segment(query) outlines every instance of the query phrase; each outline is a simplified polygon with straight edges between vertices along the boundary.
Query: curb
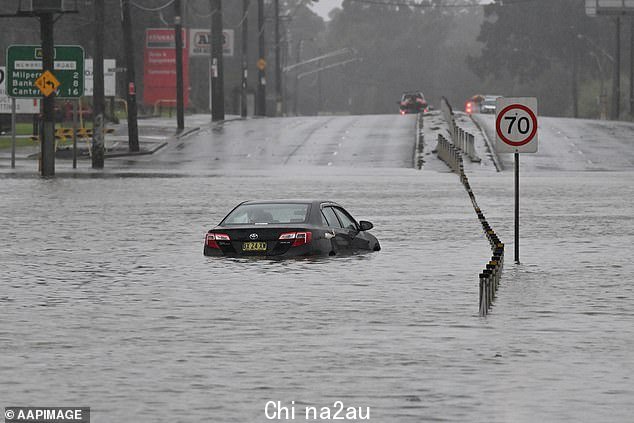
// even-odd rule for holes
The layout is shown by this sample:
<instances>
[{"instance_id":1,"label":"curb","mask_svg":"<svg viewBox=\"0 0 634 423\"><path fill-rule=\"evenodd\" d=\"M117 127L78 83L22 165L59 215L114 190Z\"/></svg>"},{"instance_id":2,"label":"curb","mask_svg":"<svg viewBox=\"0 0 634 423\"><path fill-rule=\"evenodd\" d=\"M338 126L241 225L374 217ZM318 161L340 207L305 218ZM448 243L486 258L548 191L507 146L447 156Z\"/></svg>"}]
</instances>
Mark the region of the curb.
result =
<instances>
[{"instance_id":1,"label":"curb","mask_svg":"<svg viewBox=\"0 0 634 423\"><path fill-rule=\"evenodd\" d=\"M105 153L103 158L114 158L130 156L135 156L150 155L167 146L168 142L163 142L156 147L150 150L142 150L138 152L124 152L118 153L116 152L112 153Z\"/></svg>"},{"instance_id":2,"label":"curb","mask_svg":"<svg viewBox=\"0 0 634 423\"><path fill-rule=\"evenodd\" d=\"M199 127L193 127L195 128L191 128L179 134L176 134L176 139L180 140L199 131L200 131L201 128Z\"/></svg>"}]
</instances>

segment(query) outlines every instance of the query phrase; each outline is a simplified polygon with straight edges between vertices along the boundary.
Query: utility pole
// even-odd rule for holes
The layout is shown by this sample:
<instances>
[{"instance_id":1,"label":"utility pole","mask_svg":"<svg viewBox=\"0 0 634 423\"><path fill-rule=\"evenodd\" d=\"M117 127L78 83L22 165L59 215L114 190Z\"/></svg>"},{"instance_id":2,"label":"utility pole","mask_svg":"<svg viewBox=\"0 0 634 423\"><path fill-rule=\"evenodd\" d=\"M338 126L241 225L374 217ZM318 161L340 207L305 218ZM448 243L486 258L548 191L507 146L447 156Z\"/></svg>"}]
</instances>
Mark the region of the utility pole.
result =
<instances>
[{"instance_id":1,"label":"utility pole","mask_svg":"<svg viewBox=\"0 0 634 423\"><path fill-rule=\"evenodd\" d=\"M174 19L175 43L176 71L176 97L177 119L177 125L178 131L184 130L184 109L183 86L183 50L182 27L181 17L182 13L181 0L174 0L175 15Z\"/></svg>"},{"instance_id":2,"label":"utility pole","mask_svg":"<svg viewBox=\"0 0 634 423\"><path fill-rule=\"evenodd\" d=\"M266 67L265 54L264 13L264 0L258 0L258 43L259 49L258 72L257 100L256 114L260 116L266 116L266 82L265 65Z\"/></svg>"},{"instance_id":3,"label":"utility pole","mask_svg":"<svg viewBox=\"0 0 634 423\"><path fill-rule=\"evenodd\" d=\"M620 54L620 40L621 24L620 18L617 15L615 25L615 51L613 69L613 79L612 94L613 98L612 117L613 120L618 120L620 115Z\"/></svg>"},{"instance_id":4,"label":"utility pole","mask_svg":"<svg viewBox=\"0 0 634 423\"><path fill-rule=\"evenodd\" d=\"M297 116L299 115L299 108L298 104L299 100L299 72L297 72L295 76L294 93L294 115ZM304 41L303 39L299 39L297 46L297 53L296 62L297 64L301 63L302 46Z\"/></svg>"},{"instance_id":5,"label":"utility pole","mask_svg":"<svg viewBox=\"0 0 634 423\"><path fill-rule=\"evenodd\" d=\"M279 0L274 0L274 28L275 50L275 69L276 91L276 115L279 116L282 114L282 107L281 76L282 72L281 69L280 46L281 41L280 38L280 27L279 29L280 17Z\"/></svg>"},{"instance_id":6,"label":"utility pole","mask_svg":"<svg viewBox=\"0 0 634 423\"><path fill-rule=\"evenodd\" d=\"M221 121L225 119L224 102L224 83L223 60L223 27L222 4L222 0L210 0L211 8L211 61L212 65L211 73L212 95L212 121Z\"/></svg>"},{"instance_id":7,"label":"utility pole","mask_svg":"<svg viewBox=\"0 0 634 423\"><path fill-rule=\"evenodd\" d=\"M630 17L630 22L630 76L630 115L633 120L634 118L634 17Z\"/></svg>"},{"instance_id":8,"label":"utility pole","mask_svg":"<svg viewBox=\"0 0 634 423\"><path fill-rule=\"evenodd\" d=\"M241 54L242 58L242 72L241 95L241 118L247 118L247 93L248 79L247 81L248 73L248 16L249 0L242 0L243 7L242 28L242 50Z\"/></svg>"},{"instance_id":9,"label":"utility pole","mask_svg":"<svg viewBox=\"0 0 634 423\"><path fill-rule=\"evenodd\" d=\"M137 115L137 101L136 96L134 51L132 31L132 27L130 9L130 0L121 0L122 20L122 25L125 49L127 84L127 104L128 114L127 118L128 122L129 150L132 152L140 152L138 136Z\"/></svg>"},{"instance_id":10,"label":"utility pole","mask_svg":"<svg viewBox=\"0 0 634 423\"><path fill-rule=\"evenodd\" d=\"M48 96L44 96L42 100L43 120L41 135L41 176L46 177L50 177L55 175L55 150L54 146L55 142L55 93L53 92ZM43 72L54 72L54 26L53 13L50 12L40 13L40 21L43 62Z\"/></svg>"},{"instance_id":11,"label":"utility pole","mask_svg":"<svg viewBox=\"0 0 634 423\"><path fill-rule=\"evenodd\" d=\"M577 47L578 47L578 40L576 37L573 41L573 50L572 52L573 60L571 88L572 90L572 97L573 117L578 119L578 79L579 55Z\"/></svg>"},{"instance_id":12,"label":"utility pole","mask_svg":"<svg viewBox=\"0 0 634 423\"><path fill-rule=\"evenodd\" d=\"M93 129L92 152L92 168L101 169L104 167L104 115L105 105L104 82L104 29L105 11L104 0L95 0L95 44L93 66Z\"/></svg>"}]
</instances>

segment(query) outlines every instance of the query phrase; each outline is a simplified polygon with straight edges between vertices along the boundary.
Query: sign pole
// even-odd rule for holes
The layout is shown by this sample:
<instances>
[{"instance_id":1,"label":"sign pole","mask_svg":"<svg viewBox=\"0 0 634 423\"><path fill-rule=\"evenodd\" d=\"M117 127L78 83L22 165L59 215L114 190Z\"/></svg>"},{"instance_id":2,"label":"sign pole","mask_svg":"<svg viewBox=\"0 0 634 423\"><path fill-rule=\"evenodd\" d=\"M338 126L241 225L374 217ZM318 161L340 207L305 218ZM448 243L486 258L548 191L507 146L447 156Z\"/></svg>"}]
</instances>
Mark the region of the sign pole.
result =
<instances>
[{"instance_id":1,"label":"sign pole","mask_svg":"<svg viewBox=\"0 0 634 423\"><path fill-rule=\"evenodd\" d=\"M517 152L514 153L515 159L515 261L518 265L520 263L519 256L519 244L520 240L519 229L519 170L519 158L520 154Z\"/></svg>"},{"instance_id":2,"label":"sign pole","mask_svg":"<svg viewBox=\"0 0 634 423\"><path fill-rule=\"evenodd\" d=\"M496 98L496 143L495 148L497 153L514 153L514 159L515 163L514 176L515 199L514 204L514 234L515 238L514 249L516 264L520 264L520 232L519 228L520 212L520 190L519 173L520 153L536 153L538 149L538 138L537 99L533 97L513 98L501 98Z\"/></svg>"},{"instance_id":3,"label":"sign pole","mask_svg":"<svg viewBox=\"0 0 634 423\"><path fill-rule=\"evenodd\" d=\"M41 177L51 177L55 175L55 141L54 137L55 133L55 93L53 92L42 99L43 107L43 122L41 136ZM43 73L54 71L54 52L53 29L54 22L52 13L44 13L40 15L43 61Z\"/></svg>"},{"instance_id":4,"label":"sign pole","mask_svg":"<svg viewBox=\"0 0 634 423\"><path fill-rule=\"evenodd\" d=\"M15 167L16 144L16 99L12 97L11 101L12 115L11 119L12 133L12 137L11 158L11 168L14 169Z\"/></svg>"},{"instance_id":5,"label":"sign pole","mask_svg":"<svg viewBox=\"0 0 634 423\"><path fill-rule=\"evenodd\" d=\"M73 141L73 169L77 169L77 130L78 128L77 123L78 106L79 100L75 100L72 102L73 108L73 122L72 127L73 133L72 137Z\"/></svg>"}]
</instances>

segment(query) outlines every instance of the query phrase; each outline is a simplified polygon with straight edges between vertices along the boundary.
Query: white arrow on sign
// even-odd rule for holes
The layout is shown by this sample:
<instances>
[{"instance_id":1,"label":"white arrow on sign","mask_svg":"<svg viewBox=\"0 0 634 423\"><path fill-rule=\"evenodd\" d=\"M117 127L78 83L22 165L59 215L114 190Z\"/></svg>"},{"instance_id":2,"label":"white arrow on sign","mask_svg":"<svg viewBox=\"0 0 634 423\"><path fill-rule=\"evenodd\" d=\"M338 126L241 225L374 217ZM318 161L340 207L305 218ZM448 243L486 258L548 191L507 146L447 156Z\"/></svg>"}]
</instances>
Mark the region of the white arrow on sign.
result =
<instances>
[{"instance_id":1,"label":"white arrow on sign","mask_svg":"<svg viewBox=\"0 0 634 423\"><path fill-rule=\"evenodd\" d=\"M537 131L538 127L537 114L537 99L533 97L528 98L498 98L496 101L496 151L500 153L537 153L538 143Z\"/></svg>"}]
</instances>

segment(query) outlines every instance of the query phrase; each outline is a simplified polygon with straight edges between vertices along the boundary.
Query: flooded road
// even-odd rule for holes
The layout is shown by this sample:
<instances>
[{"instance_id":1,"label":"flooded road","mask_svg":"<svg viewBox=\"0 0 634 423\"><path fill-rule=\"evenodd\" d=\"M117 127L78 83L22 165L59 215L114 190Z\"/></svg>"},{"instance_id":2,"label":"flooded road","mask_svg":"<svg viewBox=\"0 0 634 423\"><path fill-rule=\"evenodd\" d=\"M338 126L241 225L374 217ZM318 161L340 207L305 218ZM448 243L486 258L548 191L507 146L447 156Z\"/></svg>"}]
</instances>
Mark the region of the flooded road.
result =
<instances>
[{"instance_id":1,"label":"flooded road","mask_svg":"<svg viewBox=\"0 0 634 423\"><path fill-rule=\"evenodd\" d=\"M336 400L353 407L369 407L374 422L466 421L517 422L554 421L630 421L634 408L634 294L631 282L634 271L628 247L634 243L632 172L550 173L527 175L523 180L522 265L512 264L512 174L479 171L468 175L481 206L507 248L507 259L498 298L488 318L478 318L477 276L491 253L469 200L456 175L437 170L417 170L396 166L305 165L291 160L284 166L209 166L209 154L178 168L169 164L175 157L168 153L106 171L106 177L79 176L44 180L34 177L3 177L0 184L0 231L4 239L0 255L0 397L5 405L83 405L92 407L92 421L264 422L266 401L295 402L299 422L306 406L332 406ZM202 256L203 234L240 200L274 197L325 197L341 203L357 218L372 221L383 251L350 257L291 261L220 259Z\"/></svg>"}]
</instances>

